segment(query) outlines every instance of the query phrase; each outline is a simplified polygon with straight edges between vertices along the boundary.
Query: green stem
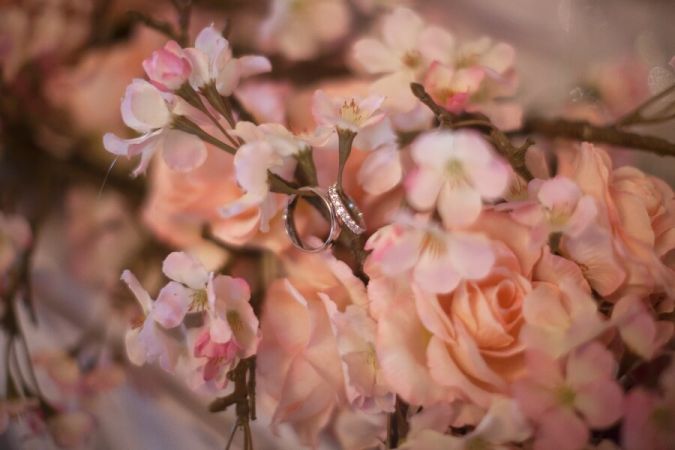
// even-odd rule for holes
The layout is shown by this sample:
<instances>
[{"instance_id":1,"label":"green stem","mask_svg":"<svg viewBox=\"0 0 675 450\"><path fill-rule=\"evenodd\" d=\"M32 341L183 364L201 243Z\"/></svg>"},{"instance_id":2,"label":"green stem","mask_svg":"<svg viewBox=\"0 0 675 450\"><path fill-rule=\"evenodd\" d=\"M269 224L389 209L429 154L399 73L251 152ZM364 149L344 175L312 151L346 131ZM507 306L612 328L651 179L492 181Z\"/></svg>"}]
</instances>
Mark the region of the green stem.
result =
<instances>
[{"instance_id":1,"label":"green stem","mask_svg":"<svg viewBox=\"0 0 675 450\"><path fill-rule=\"evenodd\" d=\"M236 154L236 149L207 133L191 120L185 116L174 116L172 126L176 129L197 136L202 140L215 146L231 154Z\"/></svg>"},{"instance_id":2,"label":"green stem","mask_svg":"<svg viewBox=\"0 0 675 450\"><path fill-rule=\"evenodd\" d=\"M339 191L342 192L344 168L352 150L353 141L356 136L356 132L350 130L338 128L337 131L339 139L339 161L337 179L337 186Z\"/></svg>"}]
</instances>

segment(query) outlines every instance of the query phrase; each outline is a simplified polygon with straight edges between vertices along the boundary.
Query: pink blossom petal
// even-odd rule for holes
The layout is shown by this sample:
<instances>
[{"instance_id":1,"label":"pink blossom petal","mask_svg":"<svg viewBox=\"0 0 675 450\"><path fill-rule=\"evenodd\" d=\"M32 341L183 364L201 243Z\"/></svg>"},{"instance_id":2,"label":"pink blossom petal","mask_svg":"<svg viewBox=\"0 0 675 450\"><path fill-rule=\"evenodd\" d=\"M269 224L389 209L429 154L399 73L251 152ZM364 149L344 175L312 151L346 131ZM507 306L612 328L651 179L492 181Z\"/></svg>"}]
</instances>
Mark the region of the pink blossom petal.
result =
<instances>
[{"instance_id":1,"label":"pink blossom petal","mask_svg":"<svg viewBox=\"0 0 675 450\"><path fill-rule=\"evenodd\" d=\"M418 286L430 292L437 293L449 293L458 285L460 278L450 252L445 252L440 253L433 250L423 250L414 269L414 279Z\"/></svg>"},{"instance_id":2,"label":"pink blossom petal","mask_svg":"<svg viewBox=\"0 0 675 450\"><path fill-rule=\"evenodd\" d=\"M272 70L272 65L268 58L261 56L250 55L238 58L239 69L239 73L242 78L269 72Z\"/></svg>"},{"instance_id":3,"label":"pink blossom petal","mask_svg":"<svg viewBox=\"0 0 675 450\"><path fill-rule=\"evenodd\" d=\"M384 20L382 32L385 43L394 50L404 52L416 49L417 41L419 34L423 30L425 25L421 18L413 11L409 9L398 7L389 15Z\"/></svg>"},{"instance_id":4,"label":"pink blossom petal","mask_svg":"<svg viewBox=\"0 0 675 450\"><path fill-rule=\"evenodd\" d=\"M420 211L429 211L435 205L441 190L444 184L444 179L443 174L433 169L425 168L420 168L410 173L405 181L406 191L408 200L413 207Z\"/></svg>"},{"instance_id":5,"label":"pink blossom petal","mask_svg":"<svg viewBox=\"0 0 675 450\"><path fill-rule=\"evenodd\" d=\"M618 327L622 338L628 347L637 354L646 359L650 359L653 355L656 349L654 343L656 335L656 327L654 318L650 315L640 298L629 296L619 299L615 305L612 312L612 322Z\"/></svg>"},{"instance_id":6,"label":"pink blossom petal","mask_svg":"<svg viewBox=\"0 0 675 450\"><path fill-rule=\"evenodd\" d=\"M376 346L379 363L383 374L388 385L405 400L413 404L422 405L430 405L442 399L442 392L430 377L427 366L426 348L428 344L422 324L418 320L413 306L410 301L390 309L380 317Z\"/></svg>"},{"instance_id":7,"label":"pink blossom petal","mask_svg":"<svg viewBox=\"0 0 675 450\"><path fill-rule=\"evenodd\" d=\"M614 380L606 379L602 379L588 384L576 391L574 405L577 410L582 413L589 426L593 428L606 428L618 421L622 414L623 392L619 386Z\"/></svg>"},{"instance_id":8,"label":"pink blossom petal","mask_svg":"<svg viewBox=\"0 0 675 450\"><path fill-rule=\"evenodd\" d=\"M611 354L604 346L597 342L593 342L578 349L570 355L567 361L566 371L567 375L567 383L571 386L580 388L587 384L600 380L605 380L609 381L615 374L616 368L616 362Z\"/></svg>"},{"instance_id":9,"label":"pink blossom petal","mask_svg":"<svg viewBox=\"0 0 675 450\"><path fill-rule=\"evenodd\" d=\"M398 185L402 178L402 166L398 149L395 145L388 145L373 152L368 156L361 166L357 175L359 183L367 193L374 195L379 195L389 191Z\"/></svg>"},{"instance_id":10,"label":"pink blossom petal","mask_svg":"<svg viewBox=\"0 0 675 450\"><path fill-rule=\"evenodd\" d=\"M322 90L316 90L313 96L312 105L312 112L314 119L318 125L327 126L332 126L339 120L339 110L340 106L334 101Z\"/></svg>"},{"instance_id":11,"label":"pink blossom petal","mask_svg":"<svg viewBox=\"0 0 675 450\"><path fill-rule=\"evenodd\" d=\"M123 120L126 125L135 130L143 133L167 126L170 120L171 114L162 95L159 90L147 81L140 79L134 79L127 88L121 104L121 111Z\"/></svg>"},{"instance_id":12,"label":"pink blossom petal","mask_svg":"<svg viewBox=\"0 0 675 450\"><path fill-rule=\"evenodd\" d=\"M181 324L192 303L192 291L179 283L173 282L169 282L160 292L154 304L153 318L164 327L168 329L176 327Z\"/></svg>"},{"instance_id":13,"label":"pink blossom petal","mask_svg":"<svg viewBox=\"0 0 675 450\"><path fill-rule=\"evenodd\" d=\"M400 61L393 52L379 41L371 38L367 38L357 41L353 48L353 54L356 61L370 74L387 73L396 71L400 65Z\"/></svg>"},{"instance_id":14,"label":"pink blossom petal","mask_svg":"<svg viewBox=\"0 0 675 450\"><path fill-rule=\"evenodd\" d=\"M128 270L124 270L121 276L121 280L125 282L136 298L141 306L144 314L146 317L152 309L153 302L148 293L141 285L140 283L133 273Z\"/></svg>"},{"instance_id":15,"label":"pink blossom petal","mask_svg":"<svg viewBox=\"0 0 675 450\"><path fill-rule=\"evenodd\" d=\"M428 61L437 61L441 63L449 63L455 48L455 39L452 34L440 27L431 25L424 28L420 34L418 41L419 51L426 57Z\"/></svg>"},{"instance_id":16,"label":"pink blossom petal","mask_svg":"<svg viewBox=\"0 0 675 450\"><path fill-rule=\"evenodd\" d=\"M209 328L211 340L215 343L219 344L223 344L228 343L232 339L233 333L228 321L220 317L214 316L210 318Z\"/></svg>"},{"instance_id":17,"label":"pink blossom petal","mask_svg":"<svg viewBox=\"0 0 675 450\"><path fill-rule=\"evenodd\" d=\"M577 206L569 220L565 232L569 236L574 237L579 236L596 217L598 212L594 199L590 196L583 196L577 204Z\"/></svg>"},{"instance_id":18,"label":"pink blossom petal","mask_svg":"<svg viewBox=\"0 0 675 450\"><path fill-rule=\"evenodd\" d=\"M222 96L228 96L232 94L239 83L241 77L240 70L240 66L233 60L231 60L218 70L215 82L216 89Z\"/></svg>"},{"instance_id":19,"label":"pink blossom petal","mask_svg":"<svg viewBox=\"0 0 675 450\"><path fill-rule=\"evenodd\" d=\"M208 272L199 260L189 254L182 252L171 252L165 259L162 266L163 273L169 278L196 290L205 289L209 276Z\"/></svg>"},{"instance_id":20,"label":"pink blossom petal","mask_svg":"<svg viewBox=\"0 0 675 450\"><path fill-rule=\"evenodd\" d=\"M207 155L207 150L203 141L193 135L176 130L166 130L164 133L164 143L162 155L168 167L175 171L186 172L193 170L201 165L206 161Z\"/></svg>"},{"instance_id":21,"label":"pink blossom petal","mask_svg":"<svg viewBox=\"0 0 675 450\"><path fill-rule=\"evenodd\" d=\"M540 424L537 434L535 437L534 450L548 450L552 449L563 450L578 450L583 449L589 438L589 433L588 429L583 422L573 412L568 409L556 408L545 414L539 418Z\"/></svg>"},{"instance_id":22,"label":"pink blossom petal","mask_svg":"<svg viewBox=\"0 0 675 450\"><path fill-rule=\"evenodd\" d=\"M459 228L468 226L475 222L482 210L482 203L480 193L466 184L453 185L449 182L446 182L441 189L438 200L438 210L446 228Z\"/></svg>"},{"instance_id":23,"label":"pink blossom petal","mask_svg":"<svg viewBox=\"0 0 675 450\"><path fill-rule=\"evenodd\" d=\"M480 234L454 233L450 236L448 253L457 272L464 278L474 280L479 280L488 275L494 265L496 257L490 241Z\"/></svg>"},{"instance_id":24,"label":"pink blossom petal","mask_svg":"<svg viewBox=\"0 0 675 450\"><path fill-rule=\"evenodd\" d=\"M542 183L537 195L539 201L548 208L553 208L562 205L566 205L573 206L578 202L582 194L580 189L576 183L567 177L561 176L557 176Z\"/></svg>"}]
</instances>

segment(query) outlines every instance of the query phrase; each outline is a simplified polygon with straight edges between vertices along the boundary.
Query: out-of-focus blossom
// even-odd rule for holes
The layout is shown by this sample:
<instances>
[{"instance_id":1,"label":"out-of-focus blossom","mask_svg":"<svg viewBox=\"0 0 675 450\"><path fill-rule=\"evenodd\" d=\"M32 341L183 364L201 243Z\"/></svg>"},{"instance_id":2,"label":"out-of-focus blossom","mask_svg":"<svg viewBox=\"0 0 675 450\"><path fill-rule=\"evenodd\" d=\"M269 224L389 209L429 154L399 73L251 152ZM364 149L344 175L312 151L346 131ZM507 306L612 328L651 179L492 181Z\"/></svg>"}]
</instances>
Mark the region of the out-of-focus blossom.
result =
<instances>
[{"instance_id":1,"label":"out-of-focus blossom","mask_svg":"<svg viewBox=\"0 0 675 450\"><path fill-rule=\"evenodd\" d=\"M349 8L345 0L273 0L268 16L261 26L260 33L262 46L269 51L279 51L290 60L306 60L318 54L322 48L335 42L347 34L350 24L350 17Z\"/></svg>"},{"instance_id":2,"label":"out-of-focus blossom","mask_svg":"<svg viewBox=\"0 0 675 450\"><path fill-rule=\"evenodd\" d=\"M234 159L234 165L237 182L244 192L244 195L219 209L224 218L234 217L252 209L260 209L260 230L264 232L269 231L269 221L278 211L282 204L278 196L270 192L269 179L269 171L287 179L293 173L296 163L295 155L307 148L307 142L297 138L283 126L279 124L264 124L257 126L249 122L239 122L233 132L246 142L238 149Z\"/></svg>"},{"instance_id":3,"label":"out-of-focus blossom","mask_svg":"<svg viewBox=\"0 0 675 450\"><path fill-rule=\"evenodd\" d=\"M528 185L528 190L531 200L516 203L513 207L512 217L519 222L532 227L533 239L546 241L551 233L560 233L574 237L580 234L594 221L597 214L597 209L594 198L589 195L583 195L579 187L570 179L560 176L546 180L534 179ZM510 208L508 204L501 208Z\"/></svg>"},{"instance_id":4,"label":"out-of-focus blossom","mask_svg":"<svg viewBox=\"0 0 675 450\"><path fill-rule=\"evenodd\" d=\"M328 296L320 294L328 313L332 327L337 339L338 350L342 361L342 365L348 399L354 408L371 413L394 412L395 396L384 381L378 364L375 350L376 324L363 306L353 305L348 305L344 312L340 312L335 304Z\"/></svg>"},{"instance_id":5,"label":"out-of-focus blossom","mask_svg":"<svg viewBox=\"0 0 675 450\"><path fill-rule=\"evenodd\" d=\"M170 128L175 114L180 114L179 110L188 106L182 104L180 99L168 93L163 93L147 81L140 79L136 79L128 86L123 98L121 107L122 117L125 124L143 135L132 139L123 139L112 133L105 133L103 140L106 150L116 155L131 157L141 155L140 163L133 172L134 176L145 172L150 161L155 152L161 151L163 157L168 166L177 171L190 171L204 163L207 154L204 142L194 135Z\"/></svg>"},{"instance_id":6,"label":"out-of-focus blossom","mask_svg":"<svg viewBox=\"0 0 675 450\"><path fill-rule=\"evenodd\" d=\"M496 450L504 450L512 448L510 444L514 442L521 442L527 439L531 433L531 429L517 404L512 400L505 397L496 397L492 402L489 409L478 425L470 432L462 436L452 436L444 433L445 429L438 430L428 427L429 423L416 420L416 415L412 418L410 431L405 443L400 448L404 450L414 450L418 449L433 450L471 450L475 449Z\"/></svg>"},{"instance_id":7,"label":"out-of-focus blossom","mask_svg":"<svg viewBox=\"0 0 675 450\"><path fill-rule=\"evenodd\" d=\"M454 46L454 37L442 29L434 26L427 26L415 12L406 8L397 8L385 17L382 24L382 41L371 38L365 38L357 42L354 47L354 57L367 73L384 75L372 85L373 92L386 97L386 106L398 112L408 112L415 108L418 102L410 90L410 82L420 81L431 62L452 53Z\"/></svg>"},{"instance_id":8,"label":"out-of-focus blossom","mask_svg":"<svg viewBox=\"0 0 675 450\"><path fill-rule=\"evenodd\" d=\"M460 69L455 69L450 66L444 65L436 61L431 66L425 78L424 83L427 90L435 101L446 109L452 112L460 112L465 108L469 101L471 96L476 93L485 75L482 69L475 67L471 67Z\"/></svg>"},{"instance_id":9,"label":"out-of-focus blossom","mask_svg":"<svg viewBox=\"0 0 675 450\"><path fill-rule=\"evenodd\" d=\"M589 428L596 429L607 428L616 422L622 415L623 392L614 379L617 365L612 356L600 343L593 342L574 351L568 357L563 370L559 362L547 355L534 351L527 352L527 371L524 377L514 384L515 397L526 416L537 425L534 448L541 449L556 448L573 450L582 449L590 437Z\"/></svg>"},{"instance_id":10,"label":"out-of-focus blossom","mask_svg":"<svg viewBox=\"0 0 675 450\"><path fill-rule=\"evenodd\" d=\"M342 364L328 316L321 300L310 291L303 294L287 278L273 282L268 288L261 328L264 337L261 343L258 354L259 386L275 400L276 406L272 419L273 424L287 423L291 425L304 445L317 445L318 435L328 423L336 407L344 398L344 381L342 373Z\"/></svg>"},{"instance_id":11,"label":"out-of-focus blossom","mask_svg":"<svg viewBox=\"0 0 675 450\"><path fill-rule=\"evenodd\" d=\"M218 93L224 96L228 96L232 94L238 85L241 79L251 76L271 71L271 64L267 58L262 56L246 56L238 58L233 57L231 48L229 43L215 27L211 25L200 32L195 41L195 47L183 50L191 62L192 70L189 77L190 83L194 89L199 90L211 84L215 86Z\"/></svg>"},{"instance_id":12,"label":"out-of-focus blossom","mask_svg":"<svg viewBox=\"0 0 675 450\"><path fill-rule=\"evenodd\" d=\"M622 446L625 450L641 450L645 449L664 450L670 450L675 440L675 364L671 361L670 366L661 373L658 392L648 390L642 387L635 387L627 394L623 405L624 417L621 440Z\"/></svg>"},{"instance_id":13,"label":"out-of-focus blossom","mask_svg":"<svg viewBox=\"0 0 675 450\"><path fill-rule=\"evenodd\" d=\"M287 101L292 91L291 85L283 82L269 81L250 81L240 86L235 92L236 97L242 104L245 109L252 114L258 123L274 123L285 124L287 121Z\"/></svg>"},{"instance_id":14,"label":"out-of-focus blossom","mask_svg":"<svg viewBox=\"0 0 675 450\"><path fill-rule=\"evenodd\" d=\"M596 338L607 329L609 324L603 319L591 294L590 288L578 266L573 262L555 255L546 248L534 271L534 287L523 303L523 315L525 322L519 337L527 348L539 350L555 358L563 356L571 350Z\"/></svg>"},{"instance_id":15,"label":"out-of-focus blossom","mask_svg":"<svg viewBox=\"0 0 675 450\"><path fill-rule=\"evenodd\" d=\"M483 138L473 132L463 131L452 132L444 131L425 134L414 142L411 149L411 155L417 166L406 181L407 197L412 206L422 211L428 211L437 208L445 226L449 228L464 227L473 223L481 213L483 199L495 199L502 195L508 184L511 172L508 164L498 157Z\"/></svg>"},{"instance_id":16,"label":"out-of-focus blossom","mask_svg":"<svg viewBox=\"0 0 675 450\"><path fill-rule=\"evenodd\" d=\"M179 345L160 324L160 319L155 317L157 308L163 308L162 303L154 302L133 274L126 269L122 275L122 279L127 285L138 301L142 310L142 318L127 331L125 338L128 359L137 366L158 361L163 370L173 371L180 353ZM159 298L168 298L171 296L160 294ZM172 305L166 305L170 310ZM168 325L175 326L170 321Z\"/></svg>"},{"instance_id":17,"label":"out-of-focus blossom","mask_svg":"<svg viewBox=\"0 0 675 450\"><path fill-rule=\"evenodd\" d=\"M8 428L12 421L24 414L38 407L39 403L37 399L31 398L18 398L14 399L4 399L0 400L0 435L2 435Z\"/></svg>"},{"instance_id":18,"label":"out-of-focus blossom","mask_svg":"<svg viewBox=\"0 0 675 450\"><path fill-rule=\"evenodd\" d=\"M452 291L462 279L481 279L489 273L495 260L495 256L490 242L482 235L469 233L450 233L420 219L401 217L399 222L382 228L372 235L366 244L366 250L373 250L369 258L373 264L377 264L383 274L390 277L408 276L419 288L432 293L447 293Z\"/></svg>"},{"instance_id":19,"label":"out-of-focus blossom","mask_svg":"<svg viewBox=\"0 0 675 450\"><path fill-rule=\"evenodd\" d=\"M163 91L173 91L177 89L187 81L191 73L192 67L189 59L181 47L174 41L169 41L164 47L153 52L152 55L143 61L142 66L151 82L159 89Z\"/></svg>"},{"instance_id":20,"label":"out-of-focus blossom","mask_svg":"<svg viewBox=\"0 0 675 450\"><path fill-rule=\"evenodd\" d=\"M632 295L628 295L618 300L612 311L611 321L617 327L624 342L634 353L649 361L673 335L673 323L669 321L656 321L654 315L649 309L649 305L641 298Z\"/></svg>"}]
</instances>

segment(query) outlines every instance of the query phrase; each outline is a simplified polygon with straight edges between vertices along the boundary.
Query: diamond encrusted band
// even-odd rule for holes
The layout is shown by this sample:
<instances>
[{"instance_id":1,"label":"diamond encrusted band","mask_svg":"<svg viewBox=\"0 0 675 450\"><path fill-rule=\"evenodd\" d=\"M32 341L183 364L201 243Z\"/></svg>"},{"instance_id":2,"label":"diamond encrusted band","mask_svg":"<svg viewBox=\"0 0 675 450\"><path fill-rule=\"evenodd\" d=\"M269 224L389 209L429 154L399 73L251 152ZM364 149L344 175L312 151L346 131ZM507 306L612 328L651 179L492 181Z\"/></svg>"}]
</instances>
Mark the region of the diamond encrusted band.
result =
<instances>
[{"instance_id":1,"label":"diamond encrusted band","mask_svg":"<svg viewBox=\"0 0 675 450\"><path fill-rule=\"evenodd\" d=\"M326 209L330 223L330 228L328 237L319 246L313 247L308 245L301 240L297 231L294 217L295 209L299 196L298 194L291 195L283 213L283 218L285 225L286 231L293 245L302 250L309 253L314 253L322 251L330 247L335 239L337 238L340 232L340 227L338 222L333 204L326 194L325 190L314 187L305 186L298 188L298 191L312 194L318 197L322 206Z\"/></svg>"},{"instance_id":2,"label":"diamond encrusted band","mask_svg":"<svg viewBox=\"0 0 675 450\"><path fill-rule=\"evenodd\" d=\"M332 184L328 189L328 195L340 223L348 228L353 234L360 235L366 231L366 227L362 212L359 209L353 199L346 194L340 195L336 184ZM347 200L347 205L344 205L343 198Z\"/></svg>"}]
</instances>

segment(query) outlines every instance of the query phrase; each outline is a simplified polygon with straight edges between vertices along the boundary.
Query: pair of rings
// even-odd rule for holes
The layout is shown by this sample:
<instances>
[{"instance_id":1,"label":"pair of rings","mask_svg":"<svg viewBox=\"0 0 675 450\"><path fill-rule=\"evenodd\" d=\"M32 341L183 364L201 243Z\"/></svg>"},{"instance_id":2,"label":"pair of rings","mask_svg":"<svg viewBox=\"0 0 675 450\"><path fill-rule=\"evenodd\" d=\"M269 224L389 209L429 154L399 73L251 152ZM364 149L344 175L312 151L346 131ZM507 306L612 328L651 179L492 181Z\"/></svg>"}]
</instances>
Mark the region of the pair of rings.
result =
<instances>
[{"instance_id":1,"label":"pair of rings","mask_svg":"<svg viewBox=\"0 0 675 450\"><path fill-rule=\"evenodd\" d=\"M326 190L318 187L306 186L298 188L298 193L291 195L285 208L283 218L287 234L294 246L306 252L313 253L322 251L330 247L339 235L343 226L347 228L355 235L359 235L367 231L363 215L351 197L339 191L335 183ZM298 200L303 194L317 199L319 207L324 210L330 223L330 228L327 238L319 245L310 245L301 239L297 230L294 215Z\"/></svg>"}]
</instances>

